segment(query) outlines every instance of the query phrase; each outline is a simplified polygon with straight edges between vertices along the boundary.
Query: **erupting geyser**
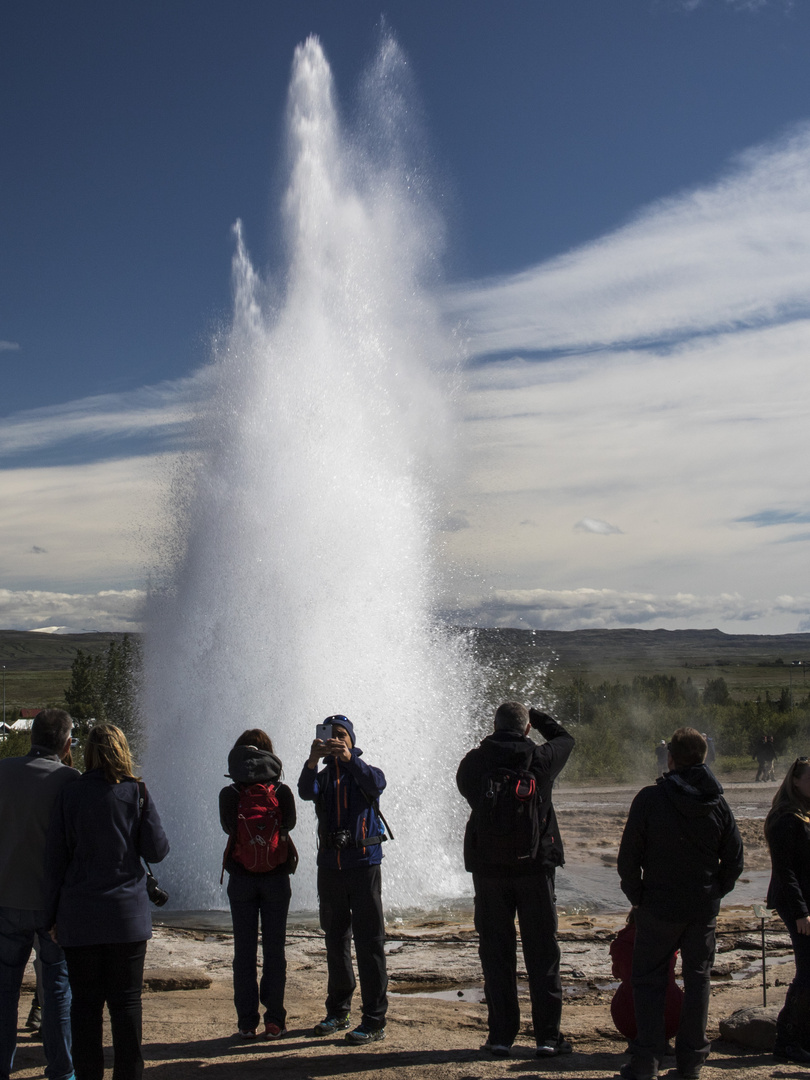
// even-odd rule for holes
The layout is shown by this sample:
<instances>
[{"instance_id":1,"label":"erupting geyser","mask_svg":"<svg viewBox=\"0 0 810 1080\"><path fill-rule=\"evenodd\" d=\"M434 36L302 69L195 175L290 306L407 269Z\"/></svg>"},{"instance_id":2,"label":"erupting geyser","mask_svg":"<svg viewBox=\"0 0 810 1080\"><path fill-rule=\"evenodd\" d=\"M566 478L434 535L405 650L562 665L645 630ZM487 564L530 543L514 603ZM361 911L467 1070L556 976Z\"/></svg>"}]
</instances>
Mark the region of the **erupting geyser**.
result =
<instances>
[{"instance_id":1,"label":"erupting geyser","mask_svg":"<svg viewBox=\"0 0 810 1080\"><path fill-rule=\"evenodd\" d=\"M423 906L467 891L458 835L465 813L453 779L468 733L474 676L461 639L440 632L433 621L439 589L433 557L433 531L440 516L440 475L449 423L443 386L454 357L430 294L438 224L402 148L408 109L403 58L389 38L364 84L362 122L351 137L342 130L333 100L332 76L318 41L311 37L296 51L288 105L290 177L283 208L288 254L286 277L271 288L253 269L237 224L232 327L216 343L206 406L197 424L201 448L172 511L181 523L166 588L152 602L147 639L146 698L148 741L145 769L172 844L163 877L176 907L224 907L218 872L223 842L216 800L232 742L245 727L266 727L285 765L285 780L294 788L319 720L338 711L354 720L359 745L388 778L382 807L397 837L385 848L384 895L386 906ZM315 825L311 808L299 803L300 870L293 880L293 908L314 908Z\"/></svg>"}]
</instances>

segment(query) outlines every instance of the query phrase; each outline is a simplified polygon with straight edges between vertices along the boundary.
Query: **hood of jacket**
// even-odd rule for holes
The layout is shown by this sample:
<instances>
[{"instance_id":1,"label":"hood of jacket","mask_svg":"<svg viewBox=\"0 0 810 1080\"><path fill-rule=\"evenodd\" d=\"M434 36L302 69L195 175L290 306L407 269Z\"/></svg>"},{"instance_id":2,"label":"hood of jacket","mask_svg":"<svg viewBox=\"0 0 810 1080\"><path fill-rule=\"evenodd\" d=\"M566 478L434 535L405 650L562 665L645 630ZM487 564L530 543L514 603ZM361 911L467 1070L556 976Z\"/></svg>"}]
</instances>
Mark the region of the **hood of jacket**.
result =
<instances>
[{"instance_id":1,"label":"hood of jacket","mask_svg":"<svg viewBox=\"0 0 810 1080\"><path fill-rule=\"evenodd\" d=\"M526 737L513 732L503 731L496 731L481 742L480 747L485 753L488 761L494 767L503 767L511 769L528 769L535 752L536 744Z\"/></svg>"},{"instance_id":2,"label":"hood of jacket","mask_svg":"<svg viewBox=\"0 0 810 1080\"><path fill-rule=\"evenodd\" d=\"M678 811L688 817L700 818L708 816L718 804L723 793L723 787L704 763L667 773L656 781L661 786Z\"/></svg>"},{"instance_id":3,"label":"hood of jacket","mask_svg":"<svg viewBox=\"0 0 810 1080\"><path fill-rule=\"evenodd\" d=\"M273 753L249 745L234 747L228 755L228 775L235 783L276 783L280 779L282 768L282 761Z\"/></svg>"}]
</instances>

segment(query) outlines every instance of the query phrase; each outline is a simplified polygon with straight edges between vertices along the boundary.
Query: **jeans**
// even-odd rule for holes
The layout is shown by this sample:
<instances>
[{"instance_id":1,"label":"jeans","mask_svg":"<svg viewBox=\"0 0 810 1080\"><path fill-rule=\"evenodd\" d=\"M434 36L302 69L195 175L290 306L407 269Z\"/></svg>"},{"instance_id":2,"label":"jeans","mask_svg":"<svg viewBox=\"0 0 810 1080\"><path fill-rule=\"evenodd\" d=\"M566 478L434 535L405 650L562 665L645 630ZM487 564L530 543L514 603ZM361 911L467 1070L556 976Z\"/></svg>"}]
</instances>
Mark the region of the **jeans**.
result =
<instances>
[{"instance_id":1,"label":"jeans","mask_svg":"<svg viewBox=\"0 0 810 1080\"><path fill-rule=\"evenodd\" d=\"M632 1070L640 1077L654 1075L666 1049L665 1016L666 991L672 954L680 949L684 990L680 1022L675 1041L675 1054L678 1070L687 1071L703 1066L712 1046L706 1039L711 967L714 960L716 919L690 923L670 922L647 910L643 904L635 910L636 932L632 972L633 998L638 1031L630 1047Z\"/></svg>"},{"instance_id":2,"label":"jeans","mask_svg":"<svg viewBox=\"0 0 810 1080\"><path fill-rule=\"evenodd\" d=\"M488 1014L489 1038L492 1044L511 1046L521 1027L517 985L517 941L515 927L516 913L519 921L522 949L529 983L535 1041L538 1045L558 1039L562 1007L562 991L560 975L560 950L557 941L557 922L554 869L549 868L545 873L513 878L473 875L475 894L475 925L479 938L479 955L483 971Z\"/></svg>"},{"instance_id":3,"label":"jeans","mask_svg":"<svg viewBox=\"0 0 810 1080\"><path fill-rule=\"evenodd\" d=\"M233 975L235 1004L240 1031L254 1031L260 1023L259 1003L265 1007L265 1023L273 1023L284 1029L286 1017L284 1002L286 979L286 960L285 953L287 916L291 894L289 874L282 872L273 874L232 873L229 878L228 894L232 918L234 941ZM257 985L257 958L259 923L261 923L262 959L261 983Z\"/></svg>"},{"instance_id":4,"label":"jeans","mask_svg":"<svg viewBox=\"0 0 810 1080\"><path fill-rule=\"evenodd\" d=\"M341 870L320 867L317 874L320 924L324 931L327 956L328 982L326 1005L327 1016L348 1016L356 983L351 961L351 940L353 935L362 997L363 1022L370 1028L376 1030L384 1027L388 1004L387 993L388 980L384 948L385 931L381 897L381 868L378 864Z\"/></svg>"},{"instance_id":5,"label":"jeans","mask_svg":"<svg viewBox=\"0 0 810 1080\"><path fill-rule=\"evenodd\" d=\"M103 1080L104 1070L103 1039L103 1009L106 1001L110 1016L114 1057L113 1080L138 1080L143 1074L144 1064L141 1050L142 1028L142 1007L141 1000L146 941L137 942L64 947L72 991L71 1022L73 1037L73 1057L76 1080Z\"/></svg>"},{"instance_id":6,"label":"jeans","mask_svg":"<svg viewBox=\"0 0 810 1080\"><path fill-rule=\"evenodd\" d=\"M19 995L25 969L36 936L39 940L44 998L41 1033L47 1062L45 1073L49 1080L68 1080L73 1074L69 1014L71 998L63 950L52 941L44 924L46 920L45 912L4 907L0 907L0 1080L8 1080L12 1067L16 1046Z\"/></svg>"},{"instance_id":7,"label":"jeans","mask_svg":"<svg viewBox=\"0 0 810 1080\"><path fill-rule=\"evenodd\" d=\"M791 938L795 963L795 973L792 985L802 989L810 989L810 935L799 934L796 927L796 922L786 908L777 908L778 913L785 925Z\"/></svg>"}]
</instances>

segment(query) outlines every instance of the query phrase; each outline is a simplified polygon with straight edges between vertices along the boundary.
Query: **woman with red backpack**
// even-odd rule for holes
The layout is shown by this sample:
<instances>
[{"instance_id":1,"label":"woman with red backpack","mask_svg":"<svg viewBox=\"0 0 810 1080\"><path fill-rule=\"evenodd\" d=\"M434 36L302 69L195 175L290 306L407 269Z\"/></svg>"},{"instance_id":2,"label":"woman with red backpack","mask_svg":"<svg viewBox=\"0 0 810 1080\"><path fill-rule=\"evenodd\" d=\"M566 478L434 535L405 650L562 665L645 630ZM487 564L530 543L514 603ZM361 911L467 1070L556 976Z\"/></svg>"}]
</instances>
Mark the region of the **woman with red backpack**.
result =
<instances>
[{"instance_id":1,"label":"woman with red backpack","mask_svg":"<svg viewBox=\"0 0 810 1080\"><path fill-rule=\"evenodd\" d=\"M283 763L274 753L271 738L262 729L249 729L239 736L228 757L228 775L233 783L219 792L220 824L229 837L223 858L223 871L229 871L228 894L234 934L233 978L239 1037L247 1040L259 1036L260 1003L265 1009L263 1038L274 1039L286 1035L284 999L286 980L286 924L291 892L289 878L297 866L297 852L288 834L297 821L294 797L288 786L280 782ZM260 923L263 959L261 981L257 982L257 952Z\"/></svg>"}]
</instances>

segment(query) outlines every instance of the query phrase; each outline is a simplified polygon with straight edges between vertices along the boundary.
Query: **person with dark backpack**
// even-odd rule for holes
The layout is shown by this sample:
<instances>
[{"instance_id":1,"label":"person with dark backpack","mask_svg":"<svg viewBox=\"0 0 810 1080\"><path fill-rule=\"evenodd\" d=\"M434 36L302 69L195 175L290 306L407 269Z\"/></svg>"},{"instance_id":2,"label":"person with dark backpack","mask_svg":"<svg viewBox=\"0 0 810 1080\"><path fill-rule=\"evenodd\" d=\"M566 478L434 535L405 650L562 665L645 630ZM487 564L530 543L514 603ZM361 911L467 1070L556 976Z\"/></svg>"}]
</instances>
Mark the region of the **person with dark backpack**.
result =
<instances>
[{"instance_id":1,"label":"person with dark backpack","mask_svg":"<svg viewBox=\"0 0 810 1080\"><path fill-rule=\"evenodd\" d=\"M239 736L228 757L228 775L233 783L219 792L220 824L229 837L223 858L223 871L229 871L228 894L234 934L233 982L239 1036L244 1039L257 1038L260 1021L260 1003L265 1009L263 1038L274 1039L286 1035L284 999L286 980L286 925L291 893L289 877L297 867L297 854L289 833L296 824L296 807L291 789L281 781L282 763L274 753L271 738L261 729L249 729ZM263 958L261 982L257 982L257 957L260 922Z\"/></svg>"},{"instance_id":2,"label":"person with dark backpack","mask_svg":"<svg viewBox=\"0 0 810 1080\"><path fill-rule=\"evenodd\" d=\"M515 918L517 914L530 991L537 1057L548 1057L571 1052L571 1044L560 1035L562 996L555 896L555 868L564 864L564 852L551 799L552 786L574 747L574 738L548 714L515 701L500 704L494 717L494 732L466 755L458 769L456 784L471 807L464 843L465 868L472 873L475 893L475 920L488 1009L489 1037L483 1048L496 1057L507 1057L521 1025L518 998ZM532 726L547 740L541 746L527 736Z\"/></svg>"}]
</instances>

